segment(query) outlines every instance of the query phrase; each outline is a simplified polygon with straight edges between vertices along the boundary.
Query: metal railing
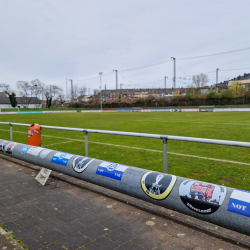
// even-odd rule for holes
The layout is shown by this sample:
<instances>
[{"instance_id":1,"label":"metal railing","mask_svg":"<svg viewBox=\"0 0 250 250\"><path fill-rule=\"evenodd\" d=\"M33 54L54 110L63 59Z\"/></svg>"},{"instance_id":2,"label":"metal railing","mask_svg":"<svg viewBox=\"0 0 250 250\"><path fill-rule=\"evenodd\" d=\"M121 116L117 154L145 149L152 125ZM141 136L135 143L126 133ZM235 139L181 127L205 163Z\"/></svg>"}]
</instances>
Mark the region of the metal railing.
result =
<instances>
[{"instance_id":1,"label":"metal railing","mask_svg":"<svg viewBox=\"0 0 250 250\"><path fill-rule=\"evenodd\" d=\"M168 169L167 164L167 141L170 140L181 141L201 143L210 144L223 145L228 146L232 146L245 147L250 148L250 143L248 142L232 141L226 140L222 140L210 139L190 137L176 136L168 135L150 134L142 133L124 132L116 131L100 130L88 129L78 128L60 127L52 126L40 125L41 131L41 142L42 140L42 128L51 129L70 131L80 132L84 132L85 134L85 156L88 156L88 133L97 133L102 134L119 135L126 136L141 137L148 138L161 139L163 142L163 165L164 173L167 173ZM32 124L15 123L5 122L0 122L0 124L5 125L9 125L10 127L10 141L13 141L13 131L12 127L13 125L18 126L23 126L28 127Z\"/></svg>"}]
</instances>

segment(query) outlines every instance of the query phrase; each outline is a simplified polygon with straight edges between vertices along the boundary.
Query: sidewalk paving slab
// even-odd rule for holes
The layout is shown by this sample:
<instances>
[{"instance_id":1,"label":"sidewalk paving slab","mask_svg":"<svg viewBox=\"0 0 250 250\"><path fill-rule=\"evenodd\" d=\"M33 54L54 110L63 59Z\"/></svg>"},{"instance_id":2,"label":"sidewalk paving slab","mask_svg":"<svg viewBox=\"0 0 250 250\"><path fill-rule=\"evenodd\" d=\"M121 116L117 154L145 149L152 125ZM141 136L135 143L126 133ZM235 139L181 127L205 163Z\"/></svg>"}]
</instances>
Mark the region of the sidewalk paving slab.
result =
<instances>
[{"instance_id":1,"label":"sidewalk paving slab","mask_svg":"<svg viewBox=\"0 0 250 250\"><path fill-rule=\"evenodd\" d=\"M52 177L49 178L48 183L44 188L34 179L40 168L35 166L23 166L22 162L0 155L0 224L10 231L30 249L90 249L117 249L121 250L128 249L191 249L195 250L202 249L245 249L249 248L250 237L204 222L195 219L164 208L159 207L113 191L60 174L52 172L61 180L56 180ZM220 240L219 235L231 240L234 244ZM209 235L210 231L217 231L221 234Z\"/></svg>"}]
</instances>

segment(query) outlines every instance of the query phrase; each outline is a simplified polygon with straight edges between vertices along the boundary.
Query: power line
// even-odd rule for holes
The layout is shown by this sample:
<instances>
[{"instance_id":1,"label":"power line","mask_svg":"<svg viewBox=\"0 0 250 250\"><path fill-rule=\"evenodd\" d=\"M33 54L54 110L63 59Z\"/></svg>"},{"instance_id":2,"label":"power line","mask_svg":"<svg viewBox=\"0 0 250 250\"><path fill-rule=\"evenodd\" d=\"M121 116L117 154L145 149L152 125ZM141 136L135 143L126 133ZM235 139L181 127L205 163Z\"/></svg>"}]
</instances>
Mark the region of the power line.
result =
<instances>
[{"instance_id":1,"label":"power line","mask_svg":"<svg viewBox=\"0 0 250 250\"><path fill-rule=\"evenodd\" d=\"M123 70L120 70L120 72L123 72L136 70L150 67L156 66L162 64L164 64L171 61L172 60L167 60L169 61L165 61L153 64L145 66L135 68Z\"/></svg>"},{"instance_id":2,"label":"power line","mask_svg":"<svg viewBox=\"0 0 250 250\"><path fill-rule=\"evenodd\" d=\"M250 67L248 68L232 69L222 70L219 71L230 71L237 70L250 69Z\"/></svg>"},{"instance_id":3,"label":"power line","mask_svg":"<svg viewBox=\"0 0 250 250\"><path fill-rule=\"evenodd\" d=\"M248 50L250 50L250 47L246 48L235 50L223 52L212 54L205 55L192 57L184 58L177 58L178 62L180 60L186 60L199 58L208 57L220 55L225 54L238 52Z\"/></svg>"},{"instance_id":4,"label":"power line","mask_svg":"<svg viewBox=\"0 0 250 250\"><path fill-rule=\"evenodd\" d=\"M126 80L133 84L146 84L158 82L164 80L162 79L149 82L139 83L135 83L129 80L122 75L118 72L118 74Z\"/></svg>"},{"instance_id":5,"label":"power line","mask_svg":"<svg viewBox=\"0 0 250 250\"><path fill-rule=\"evenodd\" d=\"M99 75L98 77L95 77L81 80L74 80L77 81L86 81L94 79L99 79ZM112 72L109 73L101 75L104 76L106 76L114 73Z\"/></svg>"}]
</instances>

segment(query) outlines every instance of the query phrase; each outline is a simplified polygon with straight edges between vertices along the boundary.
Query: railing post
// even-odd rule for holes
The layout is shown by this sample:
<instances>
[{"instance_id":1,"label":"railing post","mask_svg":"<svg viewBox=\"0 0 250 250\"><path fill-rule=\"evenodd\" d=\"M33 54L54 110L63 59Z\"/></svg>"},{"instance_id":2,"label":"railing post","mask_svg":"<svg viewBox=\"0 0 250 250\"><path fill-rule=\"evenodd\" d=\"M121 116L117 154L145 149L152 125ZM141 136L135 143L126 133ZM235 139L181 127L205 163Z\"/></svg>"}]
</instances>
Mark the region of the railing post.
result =
<instances>
[{"instance_id":1,"label":"railing post","mask_svg":"<svg viewBox=\"0 0 250 250\"><path fill-rule=\"evenodd\" d=\"M12 130L12 125L13 124L9 123L10 129L10 141L13 141Z\"/></svg>"},{"instance_id":2,"label":"railing post","mask_svg":"<svg viewBox=\"0 0 250 250\"><path fill-rule=\"evenodd\" d=\"M85 131L85 156L88 157L88 133L89 132Z\"/></svg>"},{"instance_id":3,"label":"railing post","mask_svg":"<svg viewBox=\"0 0 250 250\"><path fill-rule=\"evenodd\" d=\"M163 138L163 164L164 170L163 168L164 172L163 170L164 173L168 173L167 157L167 138Z\"/></svg>"},{"instance_id":4,"label":"railing post","mask_svg":"<svg viewBox=\"0 0 250 250\"><path fill-rule=\"evenodd\" d=\"M42 127L40 127L40 134L41 146L42 148Z\"/></svg>"}]
</instances>

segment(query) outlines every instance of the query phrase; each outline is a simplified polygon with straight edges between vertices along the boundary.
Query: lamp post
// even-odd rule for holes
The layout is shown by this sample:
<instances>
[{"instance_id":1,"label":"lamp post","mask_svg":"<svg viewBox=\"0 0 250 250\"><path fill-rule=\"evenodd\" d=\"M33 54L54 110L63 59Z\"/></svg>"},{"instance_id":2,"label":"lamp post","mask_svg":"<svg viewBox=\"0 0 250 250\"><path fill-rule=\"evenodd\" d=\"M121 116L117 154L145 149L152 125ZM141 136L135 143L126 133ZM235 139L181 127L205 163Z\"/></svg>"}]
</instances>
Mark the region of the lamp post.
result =
<instances>
[{"instance_id":1,"label":"lamp post","mask_svg":"<svg viewBox=\"0 0 250 250\"><path fill-rule=\"evenodd\" d=\"M116 100L118 97L118 70L113 69L114 72L116 72Z\"/></svg>"},{"instance_id":2,"label":"lamp post","mask_svg":"<svg viewBox=\"0 0 250 250\"><path fill-rule=\"evenodd\" d=\"M175 96L176 82L176 61L174 60L177 60L173 57L171 57L171 61L172 59L174 63L174 69L173 76L174 74L173 79L173 86L174 94Z\"/></svg>"},{"instance_id":3,"label":"lamp post","mask_svg":"<svg viewBox=\"0 0 250 250\"><path fill-rule=\"evenodd\" d=\"M70 82L71 80L71 101L73 104L73 80L72 79L68 79Z\"/></svg>"},{"instance_id":4,"label":"lamp post","mask_svg":"<svg viewBox=\"0 0 250 250\"><path fill-rule=\"evenodd\" d=\"M101 108L101 112L102 110L102 74L104 73L101 72L99 73L100 77L100 96Z\"/></svg>"}]
</instances>

